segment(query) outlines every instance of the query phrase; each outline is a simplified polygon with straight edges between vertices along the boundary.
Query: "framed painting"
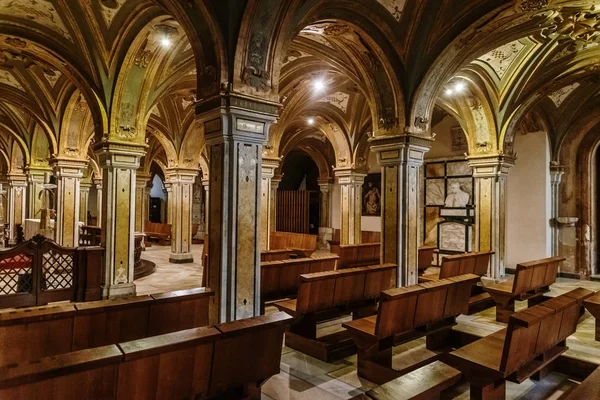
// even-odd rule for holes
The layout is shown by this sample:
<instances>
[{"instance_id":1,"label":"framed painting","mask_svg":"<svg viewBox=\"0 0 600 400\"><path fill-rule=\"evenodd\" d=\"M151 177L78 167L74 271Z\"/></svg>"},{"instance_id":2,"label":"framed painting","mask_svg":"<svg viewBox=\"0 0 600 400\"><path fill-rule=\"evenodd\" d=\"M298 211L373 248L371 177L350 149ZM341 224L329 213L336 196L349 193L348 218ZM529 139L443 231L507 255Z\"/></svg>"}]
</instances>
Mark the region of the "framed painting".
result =
<instances>
[{"instance_id":1,"label":"framed painting","mask_svg":"<svg viewBox=\"0 0 600 400\"><path fill-rule=\"evenodd\" d=\"M362 188L362 216L381 216L381 174L369 174L365 179Z\"/></svg>"}]
</instances>

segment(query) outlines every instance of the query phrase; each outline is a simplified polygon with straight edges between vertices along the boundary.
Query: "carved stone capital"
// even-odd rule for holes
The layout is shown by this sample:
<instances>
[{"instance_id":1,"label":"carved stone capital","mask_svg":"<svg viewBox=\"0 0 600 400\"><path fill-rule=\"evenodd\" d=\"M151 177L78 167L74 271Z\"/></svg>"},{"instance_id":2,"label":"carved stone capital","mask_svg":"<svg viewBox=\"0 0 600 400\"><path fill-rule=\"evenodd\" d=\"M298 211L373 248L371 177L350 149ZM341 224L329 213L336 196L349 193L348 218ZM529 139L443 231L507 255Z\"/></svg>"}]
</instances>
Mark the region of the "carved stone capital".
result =
<instances>
[{"instance_id":1,"label":"carved stone capital","mask_svg":"<svg viewBox=\"0 0 600 400\"><path fill-rule=\"evenodd\" d=\"M377 153L378 162L383 166L391 166L405 163L418 166L422 165L424 161L424 156L431 147L434 140L433 137L429 137L410 135L398 135L394 136L387 136L375 137L370 139L371 145L371 150Z\"/></svg>"},{"instance_id":2,"label":"carved stone capital","mask_svg":"<svg viewBox=\"0 0 600 400\"><path fill-rule=\"evenodd\" d=\"M167 169L165 172L165 187L168 183L169 185L176 184L193 184L196 178L199 173L199 170L195 169L173 168L175 169Z\"/></svg>"},{"instance_id":3,"label":"carved stone capital","mask_svg":"<svg viewBox=\"0 0 600 400\"><path fill-rule=\"evenodd\" d=\"M358 171L354 169L350 168L335 168L334 171L334 175L337 179L340 185L361 185L364 183L364 179L368 174L364 171Z\"/></svg>"},{"instance_id":4,"label":"carved stone capital","mask_svg":"<svg viewBox=\"0 0 600 400\"><path fill-rule=\"evenodd\" d=\"M563 175L564 175L565 171L565 167L562 165L555 164L551 164L549 168L550 168L550 176L551 184L553 185L557 185L561 183Z\"/></svg>"},{"instance_id":5,"label":"carved stone capital","mask_svg":"<svg viewBox=\"0 0 600 400\"><path fill-rule=\"evenodd\" d=\"M476 157L478 156L468 157L469 166L473 169L473 176L476 178L486 178L507 176L510 168L514 166L516 159L514 156L500 155L496 155L492 156L488 156Z\"/></svg>"},{"instance_id":6,"label":"carved stone capital","mask_svg":"<svg viewBox=\"0 0 600 400\"><path fill-rule=\"evenodd\" d=\"M140 165L140 159L145 155L148 146L139 144L104 141L94 146L94 150L99 160L99 165L103 168L112 167L130 169L138 169Z\"/></svg>"},{"instance_id":7,"label":"carved stone capital","mask_svg":"<svg viewBox=\"0 0 600 400\"><path fill-rule=\"evenodd\" d=\"M70 178L77 178L82 179L85 168L87 168L88 162L84 160L79 160L60 158L55 158L51 160L51 164L54 172L54 174L57 178L61 178L65 177Z\"/></svg>"}]
</instances>

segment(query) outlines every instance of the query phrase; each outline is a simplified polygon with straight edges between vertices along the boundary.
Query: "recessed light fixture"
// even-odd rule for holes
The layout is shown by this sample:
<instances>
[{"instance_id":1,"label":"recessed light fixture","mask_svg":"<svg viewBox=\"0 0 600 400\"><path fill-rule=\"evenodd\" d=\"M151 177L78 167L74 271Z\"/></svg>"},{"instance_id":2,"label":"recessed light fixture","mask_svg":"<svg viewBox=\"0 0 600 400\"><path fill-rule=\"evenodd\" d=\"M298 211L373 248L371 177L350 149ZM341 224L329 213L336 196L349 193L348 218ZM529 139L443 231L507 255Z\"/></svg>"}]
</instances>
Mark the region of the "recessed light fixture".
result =
<instances>
[{"instance_id":1,"label":"recessed light fixture","mask_svg":"<svg viewBox=\"0 0 600 400\"><path fill-rule=\"evenodd\" d=\"M463 92L466 88L466 84L462 81L458 81L454 86L454 92L459 93Z\"/></svg>"},{"instance_id":2,"label":"recessed light fixture","mask_svg":"<svg viewBox=\"0 0 600 400\"><path fill-rule=\"evenodd\" d=\"M313 125L315 122L314 118L310 117L311 118L308 118L307 122L309 125Z\"/></svg>"},{"instance_id":3,"label":"recessed light fixture","mask_svg":"<svg viewBox=\"0 0 600 400\"><path fill-rule=\"evenodd\" d=\"M169 37L165 36L160 39L161 46L162 45L164 47L170 47L172 43L171 39Z\"/></svg>"},{"instance_id":4,"label":"recessed light fixture","mask_svg":"<svg viewBox=\"0 0 600 400\"><path fill-rule=\"evenodd\" d=\"M450 96L453 94L454 94L454 90L449 88L448 87L445 91L445 95Z\"/></svg>"},{"instance_id":5,"label":"recessed light fixture","mask_svg":"<svg viewBox=\"0 0 600 400\"><path fill-rule=\"evenodd\" d=\"M323 79L321 78L319 78L313 81L313 85L315 92L319 93L325 90L326 85Z\"/></svg>"}]
</instances>

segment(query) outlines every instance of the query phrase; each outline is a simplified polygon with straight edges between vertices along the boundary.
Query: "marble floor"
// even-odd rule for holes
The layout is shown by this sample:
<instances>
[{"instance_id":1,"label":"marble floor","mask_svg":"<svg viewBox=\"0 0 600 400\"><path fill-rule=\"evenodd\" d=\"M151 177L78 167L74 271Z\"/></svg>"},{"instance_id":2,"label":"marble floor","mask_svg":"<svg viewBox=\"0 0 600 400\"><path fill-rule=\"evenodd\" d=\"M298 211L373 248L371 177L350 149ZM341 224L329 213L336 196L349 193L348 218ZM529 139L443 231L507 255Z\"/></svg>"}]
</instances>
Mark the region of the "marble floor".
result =
<instances>
[{"instance_id":1,"label":"marble floor","mask_svg":"<svg viewBox=\"0 0 600 400\"><path fill-rule=\"evenodd\" d=\"M263 399L268 400L306 399L315 400L336 400L349 399L374 387L373 383L358 377L356 370L356 355L331 363L325 363L284 346L282 353L281 372L263 385ZM154 246L143 253L142 257L157 263L157 270L154 274L136 281L138 294L156 293L199 286L202 270L199 262L203 245L193 245L193 251L195 262L190 264L172 264L168 262L170 247ZM539 382L527 381L519 385L507 382L507 398L525 400L559 399L577 384L566 376L558 373L554 373ZM600 343L594 340L595 320L587 311L578 327L578 331L567 340L569 348L566 354L595 363L600 365ZM495 309L492 308L471 316L459 316L456 329L484 336L504 328L504 324L495 322ZM427 356L424 339L420 339L394 349L394 366L406 364ZM553 286L550 295L558 295L577 287L584 287L594 290L600 290L600 282L582 281L559 278ZM444 395L441 399L469 399L469 386L463 383ZM341 322L350 318L327 321L319 327L319 334L332 332L341 328ZM277 311L274 307L267 307L266 313ZM517 304L517 308L526 307L525 303Z\"/></svg>"}]
</instances>

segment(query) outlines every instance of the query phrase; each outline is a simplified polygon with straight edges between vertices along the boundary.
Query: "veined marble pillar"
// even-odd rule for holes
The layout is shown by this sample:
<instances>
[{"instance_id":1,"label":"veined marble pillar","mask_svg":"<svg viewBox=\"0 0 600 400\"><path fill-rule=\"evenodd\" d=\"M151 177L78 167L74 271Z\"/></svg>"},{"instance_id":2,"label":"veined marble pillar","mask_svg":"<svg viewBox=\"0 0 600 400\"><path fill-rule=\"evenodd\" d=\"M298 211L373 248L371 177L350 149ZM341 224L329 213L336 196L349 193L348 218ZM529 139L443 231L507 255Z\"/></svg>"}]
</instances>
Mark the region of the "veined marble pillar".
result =
<instances>
[{"instance_id":1,"label":"veined marble pillar","mask_svg":"<svg viewBox=\"0 0 600 400\"><path fill-rule=\"evenodd\" d=\"M381 263L392 263L398 265L397 278L397 286L415 285L418 281L418 248L422 240L422 227L419 216L422 206L420 184L420 170L424 161L424 156L431 146L432 139L408 135L376 138L372 140L371 150L376 152L382 171L381 198L382 209L381 216L381 228L382 234Z\"/></svg>"},{"instance_id":2,"label":"veined marble pillar","mask_svg":"<svg viewBox=\"0 0 600 400\"><path fill-rule=\"evenodd\" d=\"M141 175L136 175L135 214L135 228L136 232L144 232L144 225L145 221L149 219L149 195L150 189L148 186L151 176L143 175L139 174Z\"/></svg>"},{"instance_id":3,"label":"veined marble pillar","mask_svg":"<svg viewBox=\"0 0 600 400\"><path fill-rule=\"evenodd\" d=\"M330 209L331 205L332 184L331 180L327 179L325 180L319 180L318 182L320 189L320 209L319 244L319 249L328 249L329 247L327 241L332 239L333 234L331 213Z\"/></svg>"},{"instance_id":4,"label":"veined marble pillar","mask_svg":"<svg viewBox=\"0 0 600 400\"><path fill-rule=\"evenodd\" d=\"M8 201L9 244L12 245L16 244L16 224L23 224L25 218L26 208L26 199L27 177L25 174L17 173L8 173L8 191L7 195Z\"/></svg>"},{"instance_id":5,"label":"veined marble pillar","mask_svg":"<svg viewBox=\"0 0 600 400\"><path fill-rule=\"evenodd\" d=\"M362 210L362 187L366 174L349 168L340 168L334 170L334 174L340 185L340 198L341 202L340 209L340 241L341 245L357 244L361 243L362 230L361 226Z\"/></svg>"},{"instance_id":6,"label":"veined marble pillar","mask_svg":"<svg viewBox=\"0 0 600 400\"><path fill-rule=\"evenodd\" d=\"M270 234L273 230L274 221L270 219L275 217L276 198L272 196L273 192L272 188L275 171L279 166L281 159L279 158L268 158L264 157L262 160L262 187L261 192L262 196L261 203L261 249L266 250L270 249Z\"/></svg>"},{"instance_id":7,"label":"veined marble pillar","mask_svg":"<svg viewBox=\"0 0 600 400\"><path fill-rule=\"evenodd\" d=\"M171 236L171 253L168 261L175 263L189 263L193 262L193 256L191 252L192 234L192 214L193 188L196 177L199 171L187 169L169 169L166 173L166 180L169 187L169 207L172 227Z\"/></svg>"},{"instance_id":8,"label":"veined marble pillar","mask_svg":"<svg viewBox=\"0 0 600 400\"><path fill-rule=\"evenodd\" d=\"M54 173L56 178L56 224L55 237L57 243L67 247L78 247L79 232L78 225L80 209L80 181L83 176L84 169L87 167L87 161L59 159L53 162Z\"/></svg>"},{"instance_id":9,"label":"veined marble pillar","mask_svg":"<svg viewBox=\"0 0 600 400\"><path fill-rule=\"evenodd\" d=\"M564 172L564 166L551 164L550 167L551 193L551 255L554 257L559 256L559 225L557 219L559 217L560 191L562 179Z\"/></svg>"},{"instance_id":10,"label":"veined marble pillar","mask_svg":"<svg viewBox=\"0 0 600 400\"><path fill-rule=\"evenodd\" d=\"M260 234L262 174L262 146L266 142L269 129L279 110L278 105L230 95L222 95L220 107L198 105L196 109L198 118L204 126L205 139L210 159L209 248L208 286L216 292L215 299L210 308L210 323L231 321L260 315Z\"/></svg>"},{"instance_id":11,"label":"veined marble pillar","mask_svg":"<svg viewBox=\"0 0 600 400\"><path fill-rule=\"evenodd\" d=\"M97 206L97 226L101 226L102 217L103 203L102 179L94 179L94 184L96 188L97 194L96 202Z\"/></svg>"},{"instance_id":12,"label":"veined marble pillar","mask_svg":"<svg viewBox=\"0 0 600 400\"><path fill-rule=\"evenodd\" d=\"M27 218L36 219L41 218L41 213L42 201L40 198L39 194L42 190L42 185L44 184L45 174L52 172L51 168L40 167L40 168L26 168L28 186L27 189Z\"/></svg>"},{"instance_id":13,"label":"veined marble pillar","mask_svg":"<svg viewBox=\"0 0 600 400\"><path fill-rule=\"evenodd\" d=\"M475 207L476 211L474 235L475 243L475 251L493 251L495 255L492 256L488 273L488 278L497 279L505 275L506 226L506 211L507 197L506 193L508 172L515 162L514 157L504 156L490 156L488 157L469 157L469 164L473 169L473 175L475 179Z\"/></svg>"},{"instance_id":14,"label":"veined marble pillar","mask_svg":"<svg viewBox=\"0 0 600 400\"><path fill-rule=\"evenodd\" d=\"M81 190L80 198L79 217L79 221L84 223L86 225L88 224L87 219L88 210L89 206L89 196L90 190L92 185L91 182L80 182L80 192Z\"/></svg>"},{"instance_id":15,"label":"veined marble pillar","mask_svg":"<svg viewBox=\"0 0 600 400\"><path fill-rule=\"evenodd\" d=\"M105 247L105 277L104 296L112 297L135 294L134 275L134 249L136 172L139 167L140 158L145 154L146 147L141 145L105 142L100 142L94 149L98 157L103 176L102 187L102 219L100 225L102 229L102 242Z\"/></svg>"}]
</instances>

